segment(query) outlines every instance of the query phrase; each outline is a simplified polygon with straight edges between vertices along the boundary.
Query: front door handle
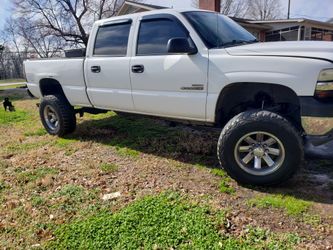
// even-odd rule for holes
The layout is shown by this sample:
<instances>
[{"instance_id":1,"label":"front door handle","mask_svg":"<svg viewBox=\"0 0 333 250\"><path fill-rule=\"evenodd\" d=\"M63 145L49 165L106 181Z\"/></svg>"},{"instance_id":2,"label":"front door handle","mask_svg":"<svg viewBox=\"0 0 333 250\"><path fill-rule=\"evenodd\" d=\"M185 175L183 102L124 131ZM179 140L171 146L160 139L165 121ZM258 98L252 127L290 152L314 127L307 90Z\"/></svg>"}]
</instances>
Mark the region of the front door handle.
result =
<instances>
[{"instance_id":1,"label":"front door handle","mask_svg":"<svg viewBox=\"0 0 333 250\"><path fill-rule=\"evenodd\" d=\"M132 72L135 73L143 73L144 71L144 66L142 65L133 65L132 68Z\"/></svg>"},{"instance_id":2,"label":"front door handle","mask_svg":"<svg viewBox=\"0 0 333 250\"><path fill-rule=\"evenodd\" d=\"M95 73L100 73L101 71L101 67L99 66L92 66L91 69L92 72Z\"/></svg>"}]
</instances>

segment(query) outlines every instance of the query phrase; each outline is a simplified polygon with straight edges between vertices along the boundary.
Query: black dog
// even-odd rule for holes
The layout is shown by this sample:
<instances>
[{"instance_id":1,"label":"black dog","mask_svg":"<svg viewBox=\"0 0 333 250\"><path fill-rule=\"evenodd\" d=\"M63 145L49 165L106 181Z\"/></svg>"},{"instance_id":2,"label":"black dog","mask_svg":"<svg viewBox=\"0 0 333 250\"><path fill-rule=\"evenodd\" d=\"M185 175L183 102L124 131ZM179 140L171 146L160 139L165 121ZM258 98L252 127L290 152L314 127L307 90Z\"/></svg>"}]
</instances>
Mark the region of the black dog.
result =
<instances>
[{"instance_id":1,"label":"black dog","mask_svg":"<svg viewBox=\"0 0 333 250\"><path fill-rule=\"evenodd\" d=\"M11 101L10 102L8 97L6 97L3 102L3 105L6 112L8 108L8 111L13 112L11 111L15 111L15 109Z\"/></svg>"}]
</instances>

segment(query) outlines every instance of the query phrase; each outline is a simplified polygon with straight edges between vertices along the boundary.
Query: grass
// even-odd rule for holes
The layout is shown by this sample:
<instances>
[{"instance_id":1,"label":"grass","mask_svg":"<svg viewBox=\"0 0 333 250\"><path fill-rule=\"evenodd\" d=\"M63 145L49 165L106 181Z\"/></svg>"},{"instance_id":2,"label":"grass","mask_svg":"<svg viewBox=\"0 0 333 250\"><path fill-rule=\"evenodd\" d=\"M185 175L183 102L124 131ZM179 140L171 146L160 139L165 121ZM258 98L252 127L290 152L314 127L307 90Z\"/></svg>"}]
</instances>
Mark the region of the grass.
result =
<instances>
[{"instance_id":1,"label":"grass","mask_svg":"<svg viewBox=\"0 0 333 250\"><path fill-rule=\"evenodd\" d=\"M297 216L301 215L307 211L311 207L312 203L308 201L297 199L291 196L278 194L279 195L270 195L260 196L252 199L248 202L250 206L256 206L260 208L270 208L270 207L283 209L288 215Z\"/></svg>"},{"instance_id":2,"label":"grass","mask_svg":"<svg viewBox=\"0 0 333 250\"><path fill-rule=\"evenodd\" d=\"M25 132L24 135L29 137L32 136L43 136L47 134L46 130L43 128L39 128L37 129L36 129L32 131Z\"/></svg>"},{"instance_id":3,"label":"grass","mask_svg":"<svg viewBox=\"0 0 333 250\"><path fill-rule=\"evenodd\" d=\"M41 167L35 170L31 170L20 172L17 175L17 180L21 183L26 183L35 181L48 175L55 175L59 173L59 170L54 168Z\"/></svg>"},{"instance_id":4,"label":"grass","mask_svg":"<svg viewBox=\"0 0 333 250\"><path fill-rule=\"evenodd\" d=\"M83 212L82 208L82 204L87 202L91 202L97 199L97 195L95 191L90 192L83 187L79 185L69 184L63 186L60 190L53 195L53 198L57 200L58 202L53 206L57 210L61 210L64 212L71 214L76 214L80 212Z\"/></svg>"},{"instance_id":5,"label":"grass","mask_svg":"<svg viewBox=\"0 0 333 250\"><path fill-rule=\"evenodd\" d=\"M22 82L26 82L26 80L25 79L21 79L17 78L19 79L6 79L0 80L0 86L1 84L10 83Z\"/></svg>"},{"instance_id":6,"label":"grass","mask_svg":"<svg viewBox=\"0 0 333 250\"><path fill-rule=\"evenodd\" d=\"M46 249L231 249L289 249L300 240L297 236L286 235L278 237L264 230L254 229L249 229L249 233L245 237L238 239L220 234L218 229L225 220L223 213L213 212L210 208L191 203L177 194L168 192L157 196L149 196L133 203L116 213L112 214L106 211L102 212L83 220L78 220L59 227L54 231L55 239L46 245Z\"/></svg>"},{"instance_id":7,"label":"grass","mask_svg":"<svg viewBox=\"0 0 333 250\"><path fill-rule=\"evenodd\" d=\"M119 167L116 164L112 163L108 164L110 163L103 163L100 165L100 169L104 172L108 172L106 173L113 172L117 171Z\"/></svg>"},{"instance_id":8,"label":"grass","mask_svg":"<svg viewBox=\"0 0 333 250\"><path fill-rule=\"evenodd\" d=\"M14 89L17 88L25 86L25 84L18 84L7 86L2 86L0 83L0 90Z\"/></svg>"},{"instance_id":9,"label":"grass","mask_svg":"<svg viewBox=\"0 0 333 250\"><path fill-rule=\"evenodd\" d=\"M78 127L74 134L66 138L53 137L47 134L41 125L35 100L26 99L18 94L25 92L18 89L9 91L0 91L0 97L10 94L18 113L0 113L7 118L0 125L3 132L0 138L0 211L2 221L0 227L0 248L9 249L32 249L38 244L44 245L54 238L51 244L56 248L75 249L86 242L93 244L108 244L116 249L137 246L141 249L161 248L192 249L290 249L301 240L294 234L281 234L258 228L246 227L240 216L224 212L224 208L241 212L241 216L252 218L251 208L246 208L247 199L253 191L239 186L236 191L234 183L222 169L210 170L216 163L216 141L218 133L194 128L181 126L174 128L163 122L152 119L117 115L111 112L95 116L87 115L83 118L78 118ZM266 225L273 230L279 231L276 220L282 221L286 231L294 231L303 234L303 229L308 233L307 224L324 226L326 231L327 218L323 216L321 224L320 217L304 212L295 220L284 213L285 209L274 210L277 216L272 215L272 226ZM111 202L102 201L103 194L121 190L122 197ZM154 195L171 187L175 192L188 193L185 198L177 194L171 193L139 199L144 193ZM313 227L315 231L305 241L305 245L323 236L318 227ZM224 193L232 194L238 191L240 196L218 195L217 189ZM290 219L294 220L298 228L285 226ZM212 178L200 183L201 173ZM323 163L321 169L328 169L331 163ZM127 168L117 171L119 166L131 166L127 172ZM258 225L262 225L262 218L254 218ZM165 170L174 163L179 167ZM110 237L117 237L114 241L110 242ZM211 203L214 208L206 206Z\"/></svg>"},{"instance_id":10,"label":"grass","mask_svg":"<svg viewBox=\"0 0 333 250\"><path fill-rule=\"evenodd\" d=\"M118 155L127 157L131 157L135 158L139 156L140 153L137 151L126 147L122 147L116 146L116 151Z\"/></svg>"},{"instance_id":11,"label":"grass","mask_svg":"<svg viewBox=\"0 0 333 250\"><path fill-rule=\"evenodd\" d=\"M147 118L115 115L117 114L110 112L106 114L101 114L94 116L87 115L89 120L81 124L81 135L83 140L91 140L91 133L85 132L89 128L93 127L95 131L93 133L95 141L98 137L99 142L116 148L120 155L131 156L137 157L140 152L157 154L164 156L172 154L181 158L187 157L193 161L197 155L205 155L206 161L212 158L215 160L216 145L215 141L208 138L204 138L208 134L195 134L188 130L180 130L176 128L169 127L166 123Z\"/></svg>"},{"instance_id":12,"label":"grass","mask_svg":"<svg viewBox=\"0 0 333 250\"><path fill-rule=\"evenodd\" d=\"M65 148L70 146L77 141L73 139L63 138L57 138L56 143L55 141L55 146L62 148Z\"/></svg>"},{"instance_id":13,"label":"grass","mask_svg":"<svg viewBox=\"0 0 333 250\"><path fill-rule=\"evenodd\" d=\"M46 141L38 141L36 142L27 142L21 143L23 142L13 143L9 144L5 149L6 152L7 150L7 153L20 153L35 149L39 148L49 143Z\"/></svg>"},{"instance_id":14,"label":"grass","mask_svg":"<svg viewBox=\"0 0 333 250\"><path fill-rule=\"evenodd\" d=\"M231 180L229 176L226 173L226 172L220 169L213 169L212 172L215 175L221 177L220 184L219 183L219 188L220 192L230 194L234 194L236 190L230 185Z\"/></svg>"},{"instance_id":15,"label":"grass","mask_svg":"<svg viewBox=\"0 0 333 250\"><path fill-rule=\"evenodd\" d=\"M0 110L0 125L9 125L15 123L17 123L28 120L29 118L29 113L25 111L19 109L14 112L6 112L2 107Z\"/></svg>"}]
</instances>

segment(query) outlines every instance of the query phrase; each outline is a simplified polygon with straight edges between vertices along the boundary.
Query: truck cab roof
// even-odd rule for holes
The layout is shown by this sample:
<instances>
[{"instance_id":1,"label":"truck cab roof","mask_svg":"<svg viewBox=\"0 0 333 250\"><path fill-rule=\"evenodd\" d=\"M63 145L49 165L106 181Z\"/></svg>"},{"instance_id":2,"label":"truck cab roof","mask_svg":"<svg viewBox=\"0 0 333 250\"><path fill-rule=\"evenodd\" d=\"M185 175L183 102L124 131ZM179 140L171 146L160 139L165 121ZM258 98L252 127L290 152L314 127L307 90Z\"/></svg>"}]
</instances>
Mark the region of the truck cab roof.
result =
<instances>
[{"instance_id":1,"label":"truck cab roof","mask_svg":"<svg viewBox=\"0 0 333 250\"><path fill-rule=\"evenodd\" d=\"M154 10L142 12L130 14L125 15L117 16L112 17L96 21L95 24L99 26L107 23L111 21L127 19L131 19L135 18L142 17L149 15L156 14L177 14L185 12L194 11L208 12L212 12L212 11L196 9L194 8L185 8L175 9L168 8L164 9Z\"/></svg>"}]
</instances>

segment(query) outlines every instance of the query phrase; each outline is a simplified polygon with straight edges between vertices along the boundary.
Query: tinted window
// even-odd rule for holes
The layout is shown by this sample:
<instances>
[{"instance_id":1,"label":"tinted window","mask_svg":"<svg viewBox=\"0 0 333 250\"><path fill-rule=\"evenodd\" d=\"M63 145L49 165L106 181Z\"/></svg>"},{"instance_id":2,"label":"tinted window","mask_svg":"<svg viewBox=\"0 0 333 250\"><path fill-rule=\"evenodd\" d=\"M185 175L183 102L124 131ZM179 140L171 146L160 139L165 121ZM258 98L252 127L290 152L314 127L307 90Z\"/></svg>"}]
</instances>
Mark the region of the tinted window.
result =
<instances>
[{"instance_id":1,"label":"tinted window","mask_svg":"<svg viewBox=\"0 0 333 250\"><path fill-rule=\"evenodd\" d=\"M167 54L167 44L170 38L182 37L187 38L188 36L187 31L178 23L172 20L168 19L160 19L156 20L149 20L141 22L138 40L137 55L150 55Z\"/></svg>"},{"instance_id":2,"label":"tinted window","mask_svg":"<svg viewBox=\"0 0 333 250\"><path fill-rule=\"evenodd\" d=\"M131 25L130 23L125 23L121 24L100 27L97 34L96 39L94 51L94 55L115 56L126 56L127 52L128 41L129 33Z\"/></svg>"}]
</instances>

